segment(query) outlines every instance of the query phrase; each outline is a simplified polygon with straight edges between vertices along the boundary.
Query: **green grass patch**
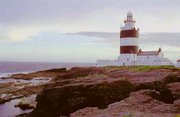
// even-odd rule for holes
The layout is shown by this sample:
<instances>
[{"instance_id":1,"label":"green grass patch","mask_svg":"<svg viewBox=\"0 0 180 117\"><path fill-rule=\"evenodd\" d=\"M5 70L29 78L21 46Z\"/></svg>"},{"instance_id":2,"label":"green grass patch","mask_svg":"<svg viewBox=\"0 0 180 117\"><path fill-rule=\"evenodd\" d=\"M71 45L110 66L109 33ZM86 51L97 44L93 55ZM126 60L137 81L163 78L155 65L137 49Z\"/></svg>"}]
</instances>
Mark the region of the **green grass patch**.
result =
<instances>
[{"instance_id":1,"label":"green grass patch","mask_svg":"<svg viewBox=\"0 0 180 117\"><path fill-rule=\"evenodd\" d=\"M175 70L179 69L173 66L106 66L101 68L105 68L107 70L117 70L126 69L132 71L139 72L143 72L159 69L166 69Z\"/></svg>"},{"instance_id":2,"label":"green grass patch","mask_svg":"<svg viewBox=\"0 0 180 117\"><path fill-rule=\"evenodd\" d=\"M122 116L124 117L133 117L133 115L131 114L127 115Z\"/></svg>"},{"instance_id":3,"label":"green grass patch","mask_svg":"<svg viewBox=\"0 0 180 117\"><path fill-rule=\"evenodd\" d=\"M180 117L180 114L179 114L174 117Z\"/></svg>"},{"instance_id":4,"label":"green grass patch","mask_svg":"<svg viewBox=\"0 0 180 117\"><path fill-rule=\"evenodd\" d=\"M170 70L174 69L178 69L176 67L172 66L133 66L128 68L132 71L140 72L144 72L158 69L172 69Z\"/></svg>"}]
</instances>

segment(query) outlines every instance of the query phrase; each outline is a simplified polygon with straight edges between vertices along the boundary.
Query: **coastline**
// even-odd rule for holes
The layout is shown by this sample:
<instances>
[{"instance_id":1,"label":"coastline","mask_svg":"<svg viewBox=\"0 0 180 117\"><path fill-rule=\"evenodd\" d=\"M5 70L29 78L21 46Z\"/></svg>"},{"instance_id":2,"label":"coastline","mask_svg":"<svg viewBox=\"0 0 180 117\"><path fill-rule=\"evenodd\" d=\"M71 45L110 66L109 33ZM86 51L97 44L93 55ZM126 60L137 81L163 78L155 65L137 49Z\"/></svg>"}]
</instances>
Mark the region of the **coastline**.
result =
<instances>
[{"instance_id":1,"label":"coastline","mask_svg":"<svg viewBox=\"0 0 180 117\"><path fill-rule=\"evenodd\" d=\"M18 74L29 74L48 70L49 69L63 68L66 67L66 69L71 69L72 67L79 66L93 66L96 64L92 63L65 63L39 62L0 62L1 67L0 68L0 103L1 109L2 107L1 113L8 113L9 111L10 110L17 114L17 113L13 111L18 111L21 113L18 113L19 115L27 111L19 111L18 106L15 110L14 107L15 104L10 104L15 101L13 100L18 100L18 102L16 102L16 104L24 98L22 97L26 97L34 94L38 94L43 88L46 83L50 82L50 79L42 74L42 76L40 73L38 78L33 78L30 80L28 80L24 78L23 79L23 75L21 79L11 78L11 76L15 76ZM6 106L6 105L10 105L11 107ZM4 115L0 114L1 117L4 117L2 116ZM14 115L12 116L17 116L15 115Z\"/></svg>"},{"instance_id":2,"label":"coastline","mask_svg":"<svg viewBox=\"0 0 180 117\"><path fill-rule=\"evenodd\" d=\"M162 115L167 110L170 117L177 114L172 112L180 112L175 109L180 107L178 105L178 101L180 98L179 88L180 76L180 69L176 68L172 66L146 66L124 67L111 66L109 67L75 67L68 70L66 68L52 69L34 72L29 73L25 74L14 74L6 78L13 78L17 80L27 80L26 83L19 82L15 83L7 83L0 86L0 94L8 94L4 98L11 100L13 96L27 97L36 94L40 95L36 98L39 106L34 109L30 115L33 117L33 113L35 113L42 117L41 113L36 113L40 109L42 104L46 104L49 100L45 99L53 100L52 106L55 103L61 103L57 100L61 100L66 103L66 99L62 96L69 97L67 99L72 101L71 103L68 103L63 106L68 113L65 114L61 113L60 115L72 114L71 117L81 116L79 114L88 115L80 117L90 117L91 114L95 116L100 116L102 113L113 114L115 110L112 110L110 105L118 105L114 107L116 111L117 109L119 114L123 114L120 111L128 111L123 107L119 110L117 106L128 103L130 105L135 104L132 107L132 112L139 114L144 114L144 111L147 111L146 108L142 111L138 110L133 110L139 105L143 105L137 108L142 108L143 106L148 105L154 104L154 101L157 103L157 109L154 110L149 107L150 109L149 113L151 113L154 115ZM88 105L79 108L76 107L76 102L82 102L82 105L84 105L86 99L89 99L87 96L88 94L91 98L90 99L95 105L92 106L92 108L86 109L86 107L89 107L89 101L85 103ZM38 79L39 84L33 85L29 82L38 77L43 77L40 79ZM51 75L51 80L41 84L40 81L46 80L47 75L49 78ZM156 111L160 109L160 107L164 109L163 113L162 110L158 114ZM135 100L132 102L131 98L139 99L141 100ZM75 106L72 108L68 108L70 104ZM22 107L24 108L23 105L29 105L29 103L23 103ZM98 107L104 107L100 110L95 108ZM44 97L48 96L51 95L53 96L44 99ZM63 99L58 99L60 94ZM85 94L80 90L86 90ZM99 97L102 101L97 102ZM148 102L148 99L153 100L152 102ZM75 97L69 95L73 95L75 94L77 95ZM40 100L44 100L46 101L42 103ZM51 112L50 110L46 110L46 112ZM112 97L107 100L105 99L109 97ZM76 98L80 101L73 101L77 99ZM81 92L77 94L74 92ZM145 101L141 102L143 98ZM70 91L66 90L67 87ZM165 96L163 93L165 90ZM94 94L93 92L99 92ZM127 86L129 88L127 91ZM56 113L51 113L52 115ZM110 109L112 112L109 112ZM163 92L160 90L164 90ZM89 87L90 89L86 88ZM114 103L117 102L117 104ZM73 109L73 111L70 110Z\"/></svg>"}]
</instances>

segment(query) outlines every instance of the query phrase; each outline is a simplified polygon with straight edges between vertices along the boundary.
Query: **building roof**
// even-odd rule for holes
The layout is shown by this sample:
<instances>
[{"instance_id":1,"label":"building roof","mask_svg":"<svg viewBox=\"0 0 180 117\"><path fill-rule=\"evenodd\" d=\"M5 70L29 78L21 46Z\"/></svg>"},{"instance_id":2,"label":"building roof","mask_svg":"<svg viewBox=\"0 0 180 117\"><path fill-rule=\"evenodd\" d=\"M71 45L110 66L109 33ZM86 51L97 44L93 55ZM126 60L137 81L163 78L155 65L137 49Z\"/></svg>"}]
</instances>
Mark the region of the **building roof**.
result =
<instances>
[{"instance_id":1,"label":"building roof","mask_svg":"<svg viewBox=\"0 0 180 117\"><path fill-rule=\"evenodd\" d=\"M176 61L179 62L180 62L180 58L179 60Z\"/></svg>"},{"instance_id":2,"label":"building roof","mask_svg":"<svg viewBox=\"0 0 180 117\"><path fill-rule=\"evenodd\" d=\"M158 54L162 51L160 47L158 51L142 51L141 48L137 54L139 56L146 56L157 55L155 56L160 55Z\"/></svg>"}]
</instances>

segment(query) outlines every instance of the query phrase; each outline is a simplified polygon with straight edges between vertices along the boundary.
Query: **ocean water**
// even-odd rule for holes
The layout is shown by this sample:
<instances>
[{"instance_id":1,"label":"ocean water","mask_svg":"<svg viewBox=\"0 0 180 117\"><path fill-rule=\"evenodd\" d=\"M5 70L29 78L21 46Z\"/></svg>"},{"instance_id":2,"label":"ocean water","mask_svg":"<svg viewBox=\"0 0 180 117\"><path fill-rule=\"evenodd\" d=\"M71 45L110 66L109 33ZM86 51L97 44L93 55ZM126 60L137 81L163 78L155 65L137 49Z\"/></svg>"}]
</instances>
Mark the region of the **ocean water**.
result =
<instances>
[{"instance_id":1,"label":"ocean water","mask_svg":"<svg viewBox=\"0 0 180 117\"><path fill-rule=\"evenodd\" d=\"M56 62L58 63L52 62L0 62L0 75L1 77L6 75L8 74L21 73L32 72L36 71L49 69L56 68L65 68L69 69L73 67L82 67L95 66L95 63L60 63Z\"/></svg>"},{"instance_id":2,"label":"ocean water","mask_svg":"<svg viewBox=\"0 0 180 117\"><path fill-rule=\"evenodd\" d=\"M23 113L27 113L32 111L32 109L24 110L22 110L18 107L13 106L19 103L18 102L21 100L19 99L15 99L13 100L12 100L3 104L0 105L0 117L15 117L15 116Z\"/></svg>"}]
</instances>

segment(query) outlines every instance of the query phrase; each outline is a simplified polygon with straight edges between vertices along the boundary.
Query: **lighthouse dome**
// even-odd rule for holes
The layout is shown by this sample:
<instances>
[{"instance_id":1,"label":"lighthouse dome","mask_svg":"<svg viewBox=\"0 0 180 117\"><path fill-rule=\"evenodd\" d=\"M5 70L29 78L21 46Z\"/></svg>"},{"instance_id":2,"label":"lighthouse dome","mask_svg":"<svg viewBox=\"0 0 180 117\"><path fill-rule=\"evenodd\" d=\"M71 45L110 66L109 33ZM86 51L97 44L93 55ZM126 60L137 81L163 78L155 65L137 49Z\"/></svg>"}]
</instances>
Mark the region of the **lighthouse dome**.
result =
<instances>
[{"instance_id":1,"label":"lighthouse dome","mask_svg":"<svg viewBox=\"0 0 180 117\"><path fill-rule=\"evenodd\" d=\"M131 16L132 18L133 14L130 10L127 14L127 16Z\"/></svg>"}]
</instances>

